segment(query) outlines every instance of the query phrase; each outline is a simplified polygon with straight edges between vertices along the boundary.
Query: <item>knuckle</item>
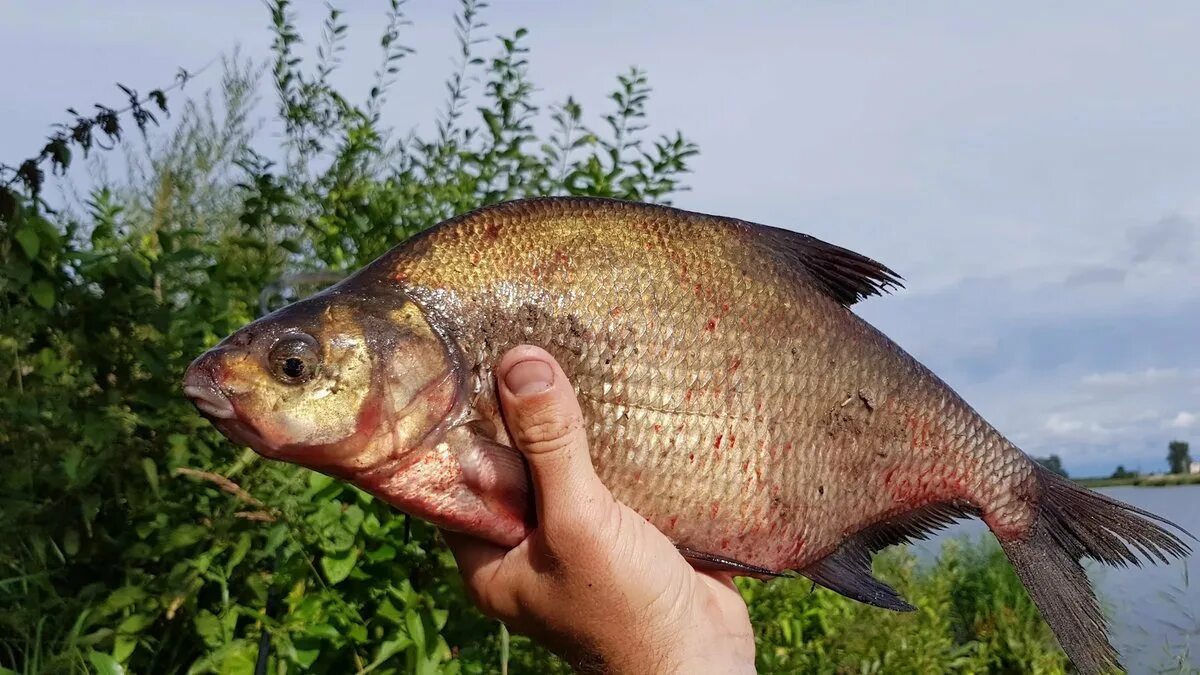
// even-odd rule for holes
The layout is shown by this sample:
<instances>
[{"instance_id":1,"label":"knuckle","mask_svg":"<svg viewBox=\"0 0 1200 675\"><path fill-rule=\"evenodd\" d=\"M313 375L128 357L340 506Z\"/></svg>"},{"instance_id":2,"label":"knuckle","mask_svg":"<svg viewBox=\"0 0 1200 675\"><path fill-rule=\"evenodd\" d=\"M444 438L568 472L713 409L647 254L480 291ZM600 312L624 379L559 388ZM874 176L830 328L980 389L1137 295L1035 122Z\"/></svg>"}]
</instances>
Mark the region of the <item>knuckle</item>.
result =
<instances>
[{"instance_id":1,"label":"knuckle","mask_svg":"<svg viewBox=\"0 0 1200 675\"><path fill-rule=\"evenodd\" d=\"M507 618L506 604L495 593L490 590L487 585L471 583L466 585L467 596L471 603L478 608L481 613L491 618L498 619Z\"/></svg>"},{"instance_id":2,"label":"knuckle","mask_svg":"<svg viewBox=\"0 0 1200 675\"><path fill-rule=\"evenodd\" d=\"M475 584L468 583L465 588L469 601L486 615L492 616L493 605L490 601L490 596L483 588Z\"/></svg>"},{"instance_id":3,"label":"knuckle","mask_svg":"<svg viewBox=\"0 0 1200 675\"><path fill-rule=\"evenodd\" d=\"M541 454L560 450L577 441L582 433L583 424L578 415L563 414L557 406L549 406L529 413L517 422L517 436L526 451L535 454Z\"/></svg>"},{"instance_id":4,"label":"knuckle","mask_svg":"<svg viewBox=\"0 0 1200 675\"><path fill-rule=\"evenodd\" d=\"M621 533L622 527L620 509L611 508L611 497L607 503L600 503L596 497L581 497L571 502L575 508L557 513L555 518L544 525L543 530L548 550L567 560L595 565L612 560L622 538Z\"/></svg>"}]
</instances>

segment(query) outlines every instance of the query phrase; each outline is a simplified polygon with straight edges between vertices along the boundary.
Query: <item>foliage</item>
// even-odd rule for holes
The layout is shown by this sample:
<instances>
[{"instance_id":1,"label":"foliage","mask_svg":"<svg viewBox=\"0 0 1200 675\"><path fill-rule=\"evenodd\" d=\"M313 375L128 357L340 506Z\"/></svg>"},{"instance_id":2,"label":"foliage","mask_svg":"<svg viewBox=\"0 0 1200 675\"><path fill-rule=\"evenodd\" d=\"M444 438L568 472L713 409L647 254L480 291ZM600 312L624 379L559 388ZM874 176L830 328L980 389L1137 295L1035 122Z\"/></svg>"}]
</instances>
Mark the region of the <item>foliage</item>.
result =
<instances>
[{"instance_id":1,"label":"foliage","mask_svg":"<svg viewBox=\"0 0 1200 675\"><path fill-rule=\"evenodd\" d=\"M1128 475L1124 478L1087 478L1075 479L1078 484L1090 488L1118 486L1159 487L1167 487L1185 485L1200 485L1200 474L1141 474L1133 471L1133 475Z\"/></svg>"},{"instance_id":2,"label":"foliage","mask_svg":"<svg viewBox=\"0 0 1200 675\"><path fill-rule=\"evenodd\" d=\"M761 582L745 579L737 580L756 630L757 666L759 673L863 674L888 673L899 674L1013 672L1044 674L1065 672L1067 662L1000 548L992 541L948 540L936 562L920 562L910 550L888 549L875 560L875 572L919 608L916 613L893 613L858 603L799 578ZM566 673L571 672L522 637L513 639L511 669L512 673ZM464 657L496 649L496 638L489 638L462 652Z\"/></svg>"},{"instance_id":3,"label":"foliage","mask_svg":"<svg viewBox=\"0 0 1200 675\"><path fill-rule=\"evenodd\" d=\"M1128 471L1122 464L1117 467L1111 476L1112 479L1134 479L1139 477L1140 473L1137 471Z\"/></svg>"},{"instance_id":4,"label":"foliage","mask_svg":"<svg viewBox=\"0 0 1200 675\"><path fill-rule=\"evenodd\" d=\"M145 137L148 126L159 124L153 108L164 114L168 113L166 92L183 87L193 74L181 68L177 73L175 85L162 89L154 89L144 98L136 91L118 82L117 86L127 98L127 106L119 110L100 103L94 105L97 111L94 115L85 115L73 108L66 109L74 118L73 122L57 124L39 153L14 167L0 163L0 221L12 221L17 215L19 198L14 188L19 184L33 202L38 203L45 178L44 164L49 163L53 174L65 174L72 164L74 156L72 148L81 151L86 158L94 146L109 150L123 137L122 116L127 114Z\"/></svg>"},{"instance_id":5,"label":"foliage","mask_svg":"<svg viewBox=\"0 0 1200 675\"><path fill-rule=\"evenodd\" d=\"M1037 462L1047 469L1065 478L1069 477L1063 465L1060 456L1053 454L1045 458L1034 458Z\"/></svg>"},{"instance_id":6,"label":"foliage","mask_svg":"<svg viewBox=\"0 0 1200 675\"><path fill-rule=\"evenodd\" d=\"M620 77L606 133L593 133L573 100L543 112L533 99L523 31L497 39L491 60L478 59L481 5L467 1L457 19L460 58L435 135L391 143L380 125L384 98L406 49L398 41L404 19L400 2L390 4L376 85L358 105L329 84L349 29L330 7L315 62L301 58L290 5L273 2L275 63L270 71L285 137L281 170L257 147L254 124L249 123L258 71L229 60L219 110L209 101L193 101L177 113L175 132L134 159L130 183L96 188L79 214L49 213L38 196L42 185L10 179L0 231L0 420L0 457L8 468L0 477L0 536L0 663L22 671L252 672L262 634L269 635L272 671L483 672L496 663L496 652L456 660L454 651L498 629L467 606L450 561L429 527L406 519L347 485L235 450L177 392L182 371L192 357L258 314L260 291L273 288L284 300L308 289L294 282L296 272L352 269L447 215L525 194L574 193L657 200L676 190L695 148L678 134L655 141L643 135L648 89L639 71ZM113 142L121 138L122 111L103 107L98 118L55 131L47 158L60 168L70 162L58 144L76 143L93 124ZM124 113L141 127L150 111L134 103Z\"/></svg>"},{"instance_id":7,"label":"foliage","mask_svg":"<svg viewBox=\"0 0 1200 675\"><path fill-rule=\"evenodd\" d=\"M911 614L884 612L821 589L812 590L811 582L799 579L767 583L745 581L741 584L757 631L759 673L963 673L1000 672L1061 673L1067 664L1000 548L990 541L979 546L964 540L947 541L937 562L921 566L910 550L889 550L877 558L874 570L919 609Z\"/></svg>"},{"instance_id":8,"label":"foliage","mask_svg":"<svg viewBox=\"0 0 1200 675\"><path fill-rule=\"evenodd\" d=\"M1185 474L1189 472L1191 461L1188 442L1174 440L1169 443L1169 452L1167 458L1171 474Z\"/></svg>"},{"instance_id":9,"label":"foliage","mask_svg":"<svg viewBox=\"0 0 1200 675\"><path fill-rule=\"evenodd\" d=\"M263 641L270 647L267 672L483 673L497 671L506 639L496 624L469 608L450 560L431 529L338 482L231 447L177 392L188 360L260 313L260 301L289 300L359 265L442 218L483 204L527 195L586 194L662 202L678 189L696 148L679 133L647 138L648 81L636 68L621 76L597 130L574 98L543 109L535 100L523 30L490 42L491 58L480 58L483 4L465 0L455 21L459 53L433 133L393 139L382 125L384 101L409 50L399 42L405 20L400 0L388 4L375 83L359 104L331 84L349 31L338 9L329 8L315 59L305 58L288 1L270 1L275 57L267 76L275 91L283 147L264 150L252 116L260 71L234 58L227 60L219 100L193 100L176 112L174 131L134 156L127 182L103 181L77 213L49 213L38 195L41 185L6 183L0 235L0 480L0 671L252 673ZM766 671L845 672L1009 669L1028 662L1047 671L1061 667L1061 658L999 554L962 548L925 571L903 556L889 558L881 572L924 609L914 617L887 615L793 581L743 586L760 632L760 666ZM552 672L563 666L522 639L512 639L513 671ZM41 160L66 165L58 148Z\"/></svg>"}]
</instances>

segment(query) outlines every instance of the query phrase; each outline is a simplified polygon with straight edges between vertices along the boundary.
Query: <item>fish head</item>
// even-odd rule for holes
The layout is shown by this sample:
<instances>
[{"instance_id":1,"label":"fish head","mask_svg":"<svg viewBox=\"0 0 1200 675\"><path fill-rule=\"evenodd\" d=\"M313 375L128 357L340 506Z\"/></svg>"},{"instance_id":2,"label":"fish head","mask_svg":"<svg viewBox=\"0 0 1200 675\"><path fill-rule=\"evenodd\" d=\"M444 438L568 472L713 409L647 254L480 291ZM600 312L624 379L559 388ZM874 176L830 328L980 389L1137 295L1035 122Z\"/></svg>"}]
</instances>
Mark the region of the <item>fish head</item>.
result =
<instances>
[{"instance_id":1,"label":"fish head","mask_svg":"<svg viewBox=\"0 0 1200 675\"><path fill-rule=\"evenodd\" d=\"M240 329L195 360L186 371L182 388L200 412L233 442L246 445L262 455L350 479L415 450L451 417L462 399L460 382L443 342L416 305L395 293L366 294L342 291L336 288L283 308Z\"/></svg>"}]
</instances>

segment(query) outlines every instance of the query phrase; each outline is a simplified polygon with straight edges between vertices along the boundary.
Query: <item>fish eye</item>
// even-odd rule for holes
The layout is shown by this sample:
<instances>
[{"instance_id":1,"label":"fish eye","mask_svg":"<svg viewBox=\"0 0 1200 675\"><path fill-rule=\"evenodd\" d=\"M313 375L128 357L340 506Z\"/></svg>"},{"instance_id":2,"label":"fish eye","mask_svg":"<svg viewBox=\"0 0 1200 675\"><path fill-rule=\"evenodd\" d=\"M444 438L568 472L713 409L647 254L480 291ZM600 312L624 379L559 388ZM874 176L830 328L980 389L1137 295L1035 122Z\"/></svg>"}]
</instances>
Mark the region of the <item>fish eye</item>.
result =
<instances>
[{"instance_id":1,"label":"fish eye","mask_svg":"<svg viewBox=\"0 0 1200 675\"><path fill-rule=\"evenodd\" d=\"M285 384L300 384L309 380L316 375L320 365L320 357L317 343L312 337L305 334L296 334L283 337L271 348L268 358L270 369L274 377Z\"/></svg>"}]
</instances>

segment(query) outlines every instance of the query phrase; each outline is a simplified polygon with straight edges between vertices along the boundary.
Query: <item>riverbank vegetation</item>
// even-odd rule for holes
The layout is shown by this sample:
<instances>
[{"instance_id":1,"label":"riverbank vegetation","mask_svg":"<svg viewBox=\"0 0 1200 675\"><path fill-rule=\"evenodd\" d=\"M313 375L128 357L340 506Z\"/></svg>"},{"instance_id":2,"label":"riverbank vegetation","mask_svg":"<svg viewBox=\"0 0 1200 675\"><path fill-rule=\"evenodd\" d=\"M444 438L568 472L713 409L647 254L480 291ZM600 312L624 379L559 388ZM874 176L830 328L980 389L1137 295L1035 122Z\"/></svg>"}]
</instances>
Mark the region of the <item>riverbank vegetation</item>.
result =
<instances>
[{"instance_id":1,"label":"riverbank vegetation","mask_svg":"<svg viewBox=\"0 0 1200 675\"><path fill-rule=\"evenodd\" d=\"M1150 474L1146 475L1134 474L1116 477L1100 477L1076 479L1076 482L1090 488L1122 486L1157 487L1164 487L1184 485L1200 485L1200 474L1182 474Z\"/></svg>"},{"instance_id":2,"label":"riverbank vegetation","mask_svg":"<svg viewBox=\"0 0 1200 675\"><path fill-rule=\"evenodd\" d=\"M458 60L424 134L393 133L384 123L401 64L413 56L403 45L403 7L392 1L382 36L374 87L357 97L332 85L349 29L336 10L329 11L316 57L306 50L286 0L270 4L275 60L265 68L231 56L211 94L167 88L100 111L100 116L69 121L36 158L0 178L0 459L0 673L251 673L264 654L267 673L470 673L560 670L562 665L471 609L437 533L344 484L234 447L199 417L178 390L188 360L266 309L305 294L437 221L480 205L528 195L583 194L662 202L679 190L696 149L683 134L646 135L650 87L636 68L619 76L604 111L586 111L570 96L551 103L535 98L524 31L489 39L480 3L465 0L456 18ZM882 555L878 572L921 609L897 615L853 603L801 580L742 584L758 633L761 671L826 673L1063 672L1064 660L1002 555L995 546L952 545L930 566L898 550ZM58 179L45 170L64 169L124 138L128 171L102 170L76 201L69 183L55 212L43 200ZM157 133L152 120L170 108L173 126ZM266 119L260 120L263 92L272 92ZM132 125L145 126L148 142L141 145Z\"/></svg>"}]
</instances>

